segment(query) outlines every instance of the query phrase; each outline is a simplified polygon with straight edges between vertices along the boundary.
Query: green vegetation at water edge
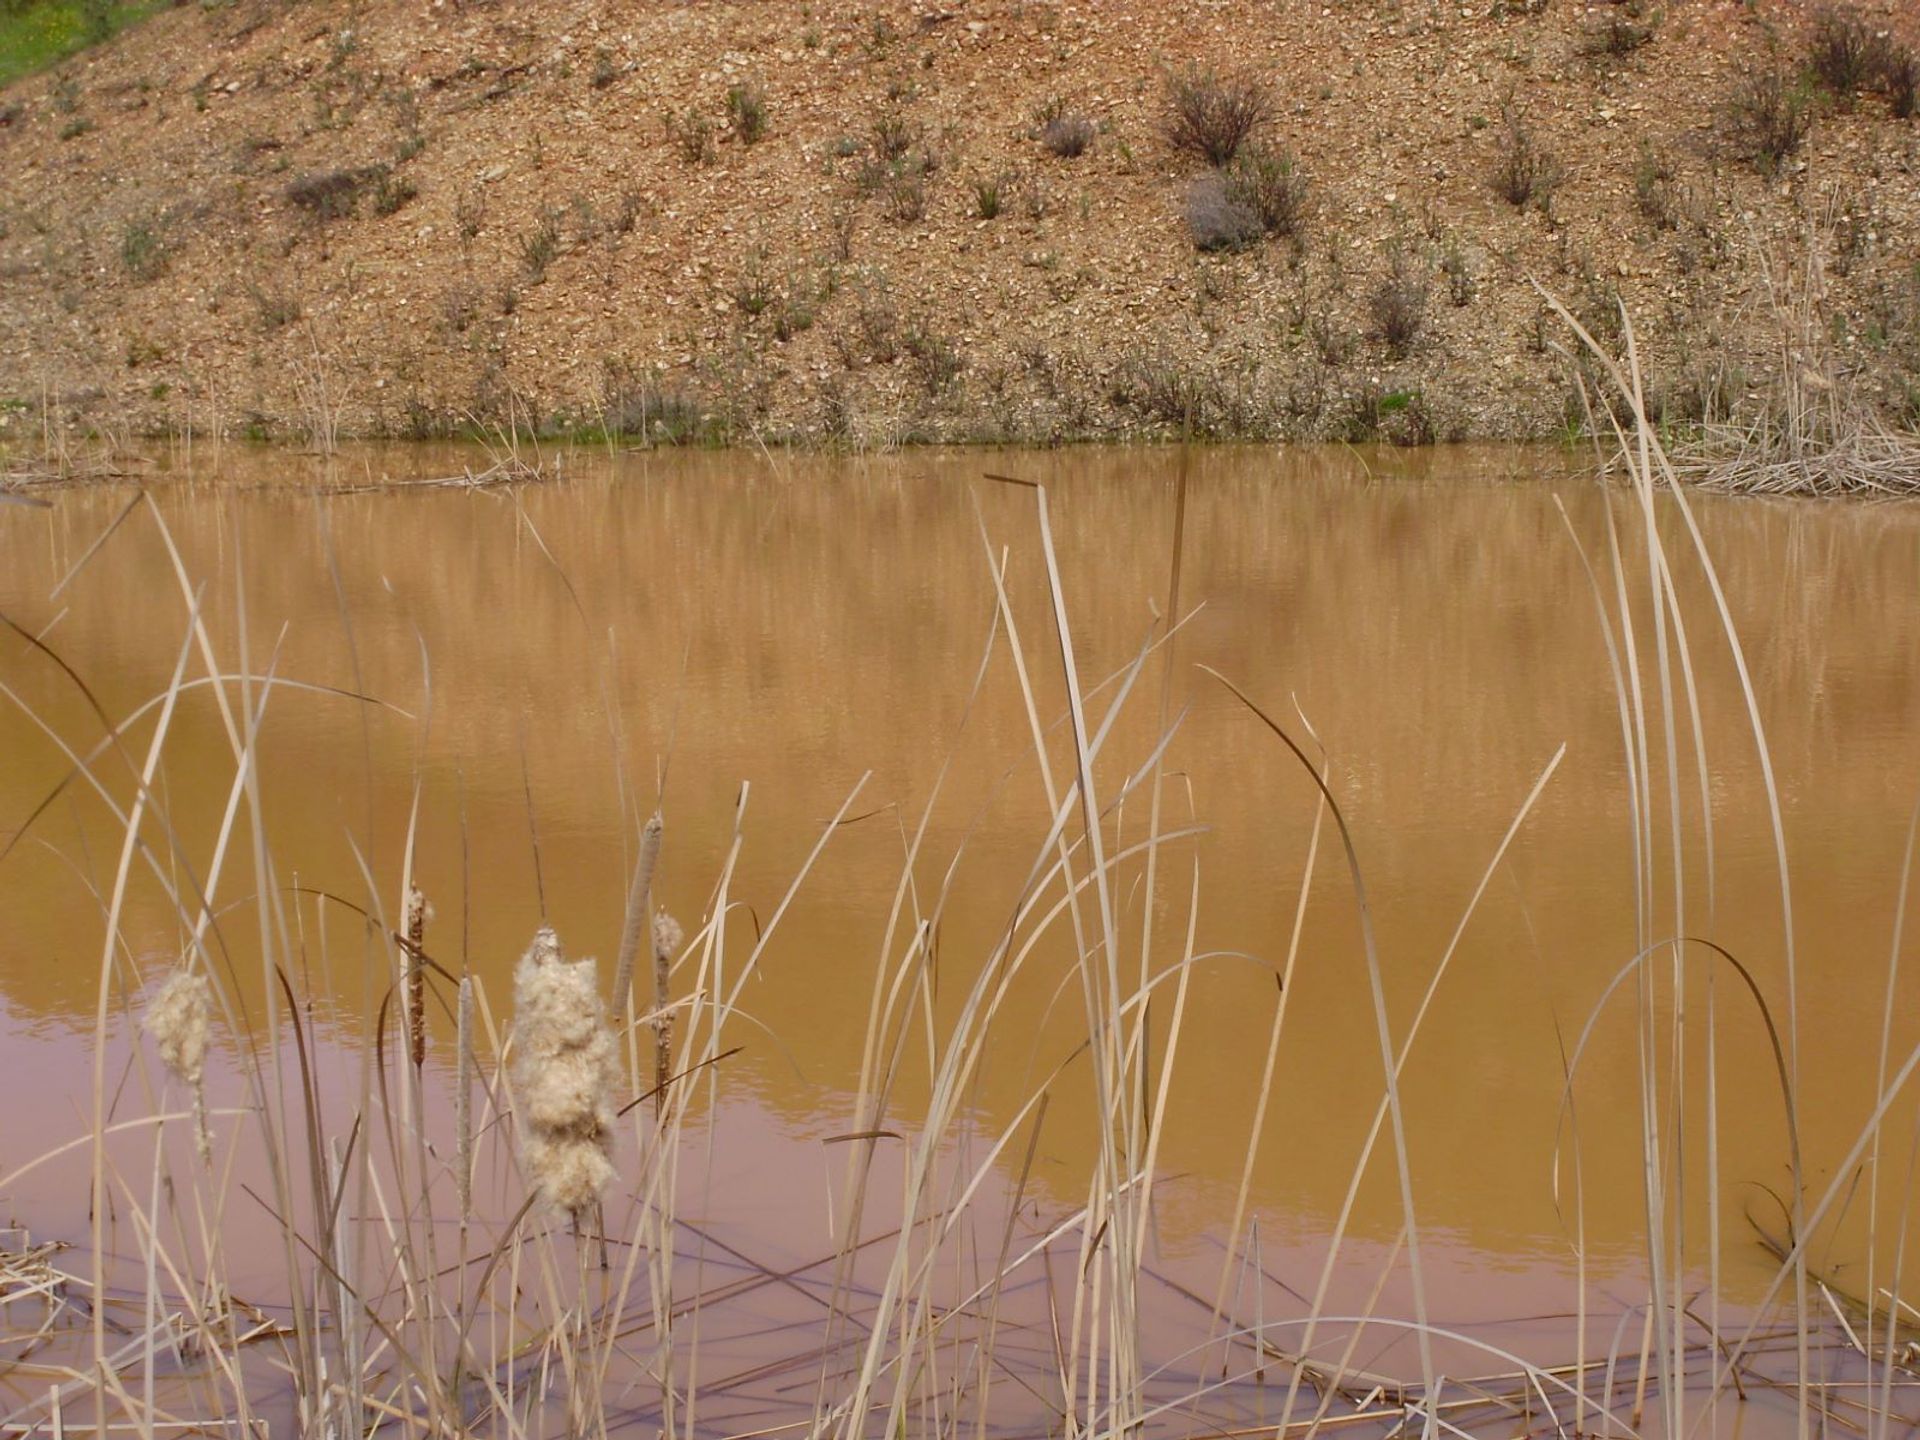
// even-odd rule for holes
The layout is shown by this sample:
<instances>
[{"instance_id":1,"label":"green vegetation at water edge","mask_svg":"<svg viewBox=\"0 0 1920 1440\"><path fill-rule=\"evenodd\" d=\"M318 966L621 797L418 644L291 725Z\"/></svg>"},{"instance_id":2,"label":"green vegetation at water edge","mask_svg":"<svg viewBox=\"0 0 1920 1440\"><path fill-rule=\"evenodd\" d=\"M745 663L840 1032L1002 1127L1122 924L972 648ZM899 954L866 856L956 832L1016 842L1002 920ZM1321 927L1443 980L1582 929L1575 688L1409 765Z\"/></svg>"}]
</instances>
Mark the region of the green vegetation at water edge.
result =
<instances>
[{"instance_id":1,"label":"green vegetation at water edge","mask_svg":"<svg viewBox=\"0 0 1920 1440\"><path fill-rule=\"evenodd\" d=\"M0 0L0 85L6 85L103 40L163 8L163 0L131 0L131 4L109 0Z\"/></svg>"}]
</instances>

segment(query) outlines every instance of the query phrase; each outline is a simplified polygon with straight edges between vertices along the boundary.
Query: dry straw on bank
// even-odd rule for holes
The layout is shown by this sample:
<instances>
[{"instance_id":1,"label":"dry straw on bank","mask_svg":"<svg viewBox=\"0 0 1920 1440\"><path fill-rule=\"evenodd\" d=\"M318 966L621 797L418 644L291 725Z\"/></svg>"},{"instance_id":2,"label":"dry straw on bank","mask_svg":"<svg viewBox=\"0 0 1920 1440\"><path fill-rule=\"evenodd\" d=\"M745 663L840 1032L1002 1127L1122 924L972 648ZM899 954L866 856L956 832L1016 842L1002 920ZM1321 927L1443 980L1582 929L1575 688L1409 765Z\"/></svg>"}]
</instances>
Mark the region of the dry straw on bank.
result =
<instances>
[{"instance_id":1,"label":"dry straw on bank","mask_svg":"<svg viewBox=\"0 0 1920 1440\"><path fill-rule=\"evenodd\" d=\"M516 1065L515 1072L528 1177L548 1203L576 1219L599 1199L614 1174L611 1157L615 1088L620 1080L616 1048L598 988L597 967L591 958L569 963L552 928L542 928L517 966L514 980Z\"/></svg>"},{"instance_id":2,"label":"dry straw on bank","mask_svg":"<svg viewBox=\"0 0 1920 1440\"><path fill-rule=\"evenodd\" d=\"M1754 240L1762 307L1756 323L1764 343L1759 375L1747 399L1726 422L1711 424L1674 446L1673 468L1683 479L1707 489L1794 497L1920 495L1920 436L1889 422L1859 361L1835 339L1844 332L1832 305L1824 255L1831 239L1826 226L1811 228L1797 262L1781 260L1763 241Z\"/></svg>"}]
</instances>

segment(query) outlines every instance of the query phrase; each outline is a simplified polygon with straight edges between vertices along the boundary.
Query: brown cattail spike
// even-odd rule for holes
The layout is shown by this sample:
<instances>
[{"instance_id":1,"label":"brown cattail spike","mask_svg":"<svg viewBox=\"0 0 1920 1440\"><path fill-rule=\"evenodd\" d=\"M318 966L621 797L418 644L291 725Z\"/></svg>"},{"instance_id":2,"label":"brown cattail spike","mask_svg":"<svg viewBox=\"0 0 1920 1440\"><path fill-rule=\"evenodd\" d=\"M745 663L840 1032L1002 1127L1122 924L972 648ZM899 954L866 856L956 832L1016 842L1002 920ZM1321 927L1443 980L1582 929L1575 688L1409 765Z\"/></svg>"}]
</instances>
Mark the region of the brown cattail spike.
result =
<instances>
[{"instance_id":1,"label":"brown cattail spike","mask_svg":"<svg viewBox=\"0 0 1920 1440\"><path fill-rule=\"evenodd\" d=\"M654 1000L655 1078L654 1099L656 1118L663 1112L670 1075L673 1020L669 1008L671 961L684 942L684 933L679 923L663 910L654 917L652 932L655 965L654 980Z\"/></svg>"},{"instance_id":2,"label":"brown cattail spike","mask_svg":"<svg viewBox=\"0 0 1920 1440\"><path fill-rule=\"evenodd\" d=\"M424 992L425 965L424 936L426 926L433 916L432 906L418 887L409 887L404 910L404 948L406 967L406 1003L409 1028L411 1060L416 1069L424 1065L426 1042Z\"/></svg>"}]
</instances>

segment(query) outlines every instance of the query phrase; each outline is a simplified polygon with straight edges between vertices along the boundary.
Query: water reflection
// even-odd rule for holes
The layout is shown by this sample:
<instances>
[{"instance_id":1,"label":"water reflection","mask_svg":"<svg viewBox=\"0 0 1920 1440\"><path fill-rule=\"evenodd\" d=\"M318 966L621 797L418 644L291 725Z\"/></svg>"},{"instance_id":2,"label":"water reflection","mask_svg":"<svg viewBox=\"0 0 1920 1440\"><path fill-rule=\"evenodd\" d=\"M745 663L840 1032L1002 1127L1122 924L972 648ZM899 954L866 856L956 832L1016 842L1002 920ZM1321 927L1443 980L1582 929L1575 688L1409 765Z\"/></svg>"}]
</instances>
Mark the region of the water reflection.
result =
<instances>
[{"instance_id":1,"label":"water reflection","mask_svg":"<svg viewBox=\"0 0 1920 1440\"><path fill-rule=\"evenodd\" d=\"M725 1091L805 1138L843 1120L903 851L951 758L915 876L931 893L959 855L941 936L941 996L963 992L1024 884L1047 816L1017 674L992 621L998 556L1049 724L1061 700L1031 493L980 478L988 470L1046 481L1078 661L1089 677L1116 672L1152 637L1168 601L1177 485L1188 484L1180 607L1193 616L1132 697L1100 779L1116 786L1176 716L1169 805L1206 826L1178 855L1201 867L1200 970L1164 1139L1166 1242L1209 1244L1237 1186L1315 807L1311 782L1205 665L1320 737L1366 873L1395 1026L1403 1031L1500 838L1558 745L1568 752L1482 900L1405 1072L1420 1218L1470 1254L1523 1266L1566 1252L1550 1183L1565 1048L1635 944L1631 837L1619 712L1581 547L1604 570L1604 497L1556 451L1344 452L1080 452L866 459L571 455L566 481L507 492L440 489L316 497L299 461L241 454L154 491L226 662L250 667L343 692L274 691L261 747L270 844L282 882L364 899L363 861L391 905L417 786L419 871L441 914L437 945L505 998L510 963L544 914L576 950L612 954L637 819L658 800L668 820L662 898L688 920L702 913L747 796L736 893L765 921L848 793L861 820L837 833L797 894L744 1005L769 1030L729 1066ZM1920 511L1702 502L1702 520L1750 657L1784 802L1802 949L1801 1104L1812 1169L1831 1171L1869 1109L1905 823L1920 770ZM1310 1241L1336 1210L1382 1086L1351 888L1328 848L1312 892L1253 1196L1269 1232ZM136 514L88 558L126 494L75 490L45 514L0 509L0 607L69 662L114 717L164 690L185 639L188 606L158 527ZM93 1015L102 884L118 839L76 785L43 812L1 869L0 996L14 1023L82 1039ZM1717 867L1693 874L1693 923L1743 958L1778 1004L1785 953L1764 797L1735 682L1698 575L1682 571L1707 730ZM1640 1225L1637 1053L1626 1005L1598 1030L1579 1091L1589 1239L1629 1254ZM1787 1144L1764 1028L1723 994L1721 1167L1731 1196L1784 1178ZM187 854L212 852L233 768L223 720L206 689L184 695L159 790ZM359 1029L382 992L351 925L310 902L291 910L340 1028ZM1053 974L1021 993L1033 1029L978 1095L984 1116L1004 1122L1073 1028ZM21 825L65 771L61 753L15 705L0 712L0 828ZM87 701L44 657L8 638L0 676L63 735L84 746L101 734ZM1087 1085L1068 1070L1051 1110L1036 1181L1071 1197L1094 1142ZM127 928L139 964L176 953L179 929L144 885ZM1391 1243L1400 1213L1389 1163L1363 1189L1359 1232ZM356 456L360 476L453 468L450 457L409 450ZM50 1107L7 1135L21 1154L59 1134L71 1108ZM224 903L248 899L251 861L227 876ZM1894 1043L1915 1039L1903 982ZM1059 727L1046 740L1057 773L1071 753Z\"/></svg>"}]
</instances>

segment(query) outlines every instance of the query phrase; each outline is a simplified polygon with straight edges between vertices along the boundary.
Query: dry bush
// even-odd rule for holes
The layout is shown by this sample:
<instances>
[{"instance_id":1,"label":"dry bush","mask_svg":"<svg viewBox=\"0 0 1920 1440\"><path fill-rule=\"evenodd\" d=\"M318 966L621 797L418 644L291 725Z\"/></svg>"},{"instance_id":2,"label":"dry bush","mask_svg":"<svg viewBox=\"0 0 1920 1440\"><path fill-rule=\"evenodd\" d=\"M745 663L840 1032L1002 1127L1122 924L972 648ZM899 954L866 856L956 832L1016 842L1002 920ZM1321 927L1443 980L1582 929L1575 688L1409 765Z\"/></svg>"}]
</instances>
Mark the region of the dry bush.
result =
<instances>
[{"instance_id":1,"label":"dry bush","mask_svg":"<svg viewBox=\"0 0 1920 1440\"><path fill-rule=\"evenodd\" d=\"M1060 158L1077 158L1090 148L1097 134L1094 122L1085 114L1069 109L1064 101L1056 97L1041 107L1036 116L1035 134L1049 152Z\"/></svg>"},{"instance_id":2,"label":"dry bush","mask_svg":"<svg viewBox=\"0 0 1920 1440\"><path fill-rule=\"evenodd\" d=\"M664 117L664 128L668 138L690 165L705 165L715 159L714 125L708 117L696 110L690 109L677 115L670 113Z\"/></svg>"},{"instance_id":3,"label":"dry bush","mask_svg":"<svg viewBox=\"0 0 1920 1440\"><path fill-rule=\"evenodd\" d=\"M1812 72L1826 89L1842 101L1849 101L1874 78L1880 46L1873 31L1863 18L1851 10L1828 6L1817 14L1809 45L1808 62Z\"/></svg>"},{"instance_id":4,"label":"dry bush","mask_svg":"<svg viewBox=\"0 0 1920 1440\"><path fill-rule=\"evenodd\" d=\"M1735 153L1764 175L1770 175L1805 142L1811 126L1811 111L1805 87L1778 67L1754 71L1740 80L1723 105L1723 119L1728 140Z\"/></svg>"},{"instance_id":5,"label":"dry bush","mask_svg":"<svg viewBox=\"0 0 1920 1440\"><path fill-rule=\"evenodd\" d=\"M1396 355L1406 353L1424 330L1430 293L1430 282L1424 267L1412 258L1404 245L1395 244L1389 248L1388 271L1368 295L1368 310L1373 334Z\"/></svg>"},{"instance_id":6,"label":"dry bush","mask_svg":"<svg viewBox=\"0 0 1920 1440\"><path fill-rule=\"evenodd\" d=\"M1556 157L1540 143L1532 127L1512 103L1503 106L1502 123L1495 163L1490 175L1492 187L1500 197L1517 208L1531 204L1548 205L1564 174Z\"/></svg>"},{"instance_id":7,"label":"dry bush","mask_svg":"<svg viewBox=\"0 0 1920 1440\"><path fill-rule=\"evenodd\" d=\"M1263 82L1245 73L1221 74L1212 69L1190 69L1169 78L1168 89L1171 111L1167 123L1167 137L1176 150L1196 155L1215 167L1225 166L1272 114L1271 95Z\"/></svg>"},{"instance_id":8,"label":"dry bush","mask_svg":"<svg viewBox=\"0 0 1920 1440\"><path fill-rule=\"evenodd\" d=\"M1616 59L1632 53L1652 42L1658 33L1654 23L1641 23L1625 14L1611 12L1583 32L1580 44L1581 53L1593 59Z\"/></svg>"},{"instance_id":9,"label":"dry bush","mask_svg":"<svg viewBox=\"0 0 1920 1440\"><path fill-rule=\"evenodd\" d=\"M1206 252L1233 251L1247 248L1259 242L1265 232L1260 215L1250 204L1234 195L1226 179L1217 174L1207 174L1195 180L1187 193L1185 219L1196 249Z\"/></svg>"},{"instance_id":10,"label":"dry bush","mask_svg":"<svg viewBox=\"0 0 1920 1440\"><path fill-rule=\"evenodd\" d=\"M1759 323L1764 362L1749 378L1745 394L1725 407L1732 412L1723 423L1708 424L1675 452L1675 466L1681 475L1712 488L1745 493L1808 496L1855 495L1920 495L1920 437L1883 413L1873 391L1835 338L1841 332L1822 260L1830 241L1816 226L1796 263L1781 262L1762 245L1755 261L1765 308Z\"/></svg>"},{"instance_id":11,"label":"dry bush","mask_svg":"<svg viewBox=\"0 0 1920 1440\"><path fill-rule=\"evenodd\" d=\"M1284 151L1269 151L1258 145L1247 145L1225 172L1225 191L1228 198L1250 209L1258 218L1265 234L1297 238L1303 233L1309 187L1306 176L1299 171L1292 156Z\"/></svg>"},{"instance_id":12,"label":"dry bush","mask_svg":"<svg viewBox=\"0 0 1920 1440\"><path fill-rule=\"evenodd\" d=\"M323 222L347 217L352 214L363 191L376 181L379 167L333 169L303 174L287 184L285 194L290 203L316 221Z\"/></svg>"},{"instance_id":13,"label":"dry bush","mask_svg":"<svg viewBox=\"0 0 1920 1440\"><path fill-rule=\"evenodd\" d=\"M1887 96L1891 113L1895 118L1908 119L1920 113L1920 57L1907 47L1887 38L1879 44L1877 56L1877 81Z\"/></svg>"}]
</instances>

